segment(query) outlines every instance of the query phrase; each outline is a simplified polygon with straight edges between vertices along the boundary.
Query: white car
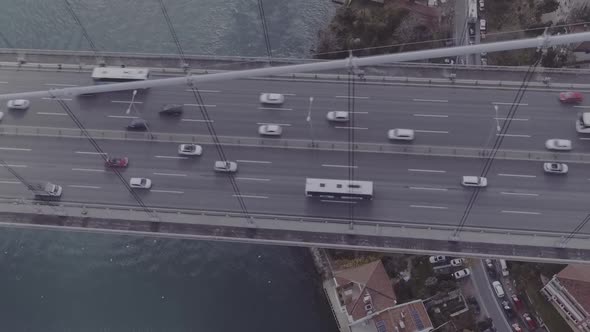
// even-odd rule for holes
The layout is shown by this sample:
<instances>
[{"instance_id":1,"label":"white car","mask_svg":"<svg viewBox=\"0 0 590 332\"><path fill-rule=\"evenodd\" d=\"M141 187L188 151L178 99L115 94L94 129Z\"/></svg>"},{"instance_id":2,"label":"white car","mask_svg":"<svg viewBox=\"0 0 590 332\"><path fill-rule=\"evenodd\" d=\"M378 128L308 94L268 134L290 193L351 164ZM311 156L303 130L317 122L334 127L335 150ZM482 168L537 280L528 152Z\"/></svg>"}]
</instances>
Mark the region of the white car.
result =
<instances>
[{"instance_id":1,"label":"white car","mask_svg":"<svg viewBox=\"0 0 590 332\"><path fill-rule=\"evenodd\" d=\"M464 262L464 259L462 258L459 258L451 260L450 264L453 266L462 266Z\"/></svg>"},{"instance_id":2,"label":"white car","mask_svg":"<svg viewBox=\"0 0 590 332\"><path fill-rule=\"evenodd\" d=\"M486 31L487 23L486 25L486 20L484 19L480 19L480 31L481 31L485 32Z\"/></svg>"},{"instance_id":3,"label":"white car","mask_svg":"<svg viewBox=\"0 0 590 332\"><path fill-rule=\"evenodd\" d=\"M150 189L152 185L152 183L150 179L144 178L131 178L129 183L131 187L131 188L146 189Z\"/></svg>"},{"instance_id":4,"label":"white car","mask_svg":"<svg viewBox=\"0 0 590 332\"><path fill-rule=\"evenodd\" d=\"M549 162L543 164L543 168L546 173L559 174L567 174L568 172L568 167L565 163L561 163Z\"/></svg>"},{"instance_id":5,"label":"white car","mask_svg":"<svg viewBox=\"0 0 590 332\"><path fill-rule=\"evenodd\" d=\"M17 100L9 100L7 103L7 107L8 109L21 110L25 110L29 108L30 104L29 100L19 99L15 99Z\"/></svg>"},{"instance_id":6,"label":"white car","mask_svg":"<svg viewBox=\"0 0 590 332\"><path fill-rule=\"evenodd\" d=\"M414 130L410 129L405 129L395 128L397 129L392 129L388 131L388 138L391 140L399 140L412 141L414 138Z\"/></svg>"},{"instance_id":7,"label":"white car","mask_svg":"<svg viewBox=\"0 0 590 332\"><path fill-rule=\"evenodd\" d=\"M471 273L469 268L465 268L465 269L460 270L453 273L453 275L455 279L460 279L469 276Z\"/></svg>"},{"instance_id":8,"label":"white car","mask_svg":"<svg viewBox=\"0 0 590 332\"><path fill-rule=\"evenodd\" d=\"M202 148L200 145L192 144L180 144L178 148L178 154L180 155L193 156L200 156L202 153Z\"/></svg>"},{"instance_id":9,"label":"white car","mask_svg":"<svg viewBox=\"0 0 590 332\"><path fill-rule=\"evenodd\" d=\"M487 178L483 177L475 176L463 176L462 179L461 184L466 187L486 187L487 185Z\"/></svg>"},{"instance_id":10,"label":"white car","mask_svg":"<svg viewBox=\"0 0 590 332\"><path fill-rule=\"evenodd\" d=\"M260 96L260 103L262 104L266 104L279 105L283 104L285 99L283 95L282 94L272 93L262 93Z\"/></svg>"},{"instance_id":11,"label":"white car","mask_svg":"<svg viewBox=\"0 0 590 332\"><path fill-rule=\"evenodd\" d=\"M280 136L282 133L282 127L278 125L274 124L264 124L266 125L261 125L258 130L258 134L265 136Z\"/></svg>"},{"instance_id":12,"label":"white car","mask_svg":"<svg viewBox=\"0 0 590 332\"><path fill-rule=\"evenodd\" d=\"M437 256L430 256L429 259L430 263L437 263L442 262L447 260L446 256L439 255Z\"/></svg>"},{"instance_id":13,"label":"white car","mask_svg":"<svg viewBox=\"0 0 590 332\"><path fill-rule=\"evenodd\" d=\"M486 266L491 269L493 268L493 264L491 259L485 259Z\"/></svg>"},{"instance_id":14,"label":"white car","mask_svg":"<svg viewBox=\"0 0 590 332\"><path fill-rule=\"evenodd\" d=\"M238 166L236 162L228 161L216 161L214 165L214 171L219 172L232 173L237 171Z\"/></svg>"},{"instance_id":15,"label":"white car","mask_svg":"<svg viewBox=\"0 0 590 332\"><path fill-rule=\"evenodd\" d=\"M327 113L326 117L328 121L341 122L345 122L349 121L349 113L345 111L331 111Z\"/></svg>"},{"instance_id":16,"label":"white car","mask_svg":"<svg viewBox=\"0 0 590 332\"><path fill-rule=\"evenodd\" d=\"M572 150L572 143L570 140L562 139L550 139L546 141L545 145L548 150L550 150L567 151Z\"/></svg>"}]
</instances>

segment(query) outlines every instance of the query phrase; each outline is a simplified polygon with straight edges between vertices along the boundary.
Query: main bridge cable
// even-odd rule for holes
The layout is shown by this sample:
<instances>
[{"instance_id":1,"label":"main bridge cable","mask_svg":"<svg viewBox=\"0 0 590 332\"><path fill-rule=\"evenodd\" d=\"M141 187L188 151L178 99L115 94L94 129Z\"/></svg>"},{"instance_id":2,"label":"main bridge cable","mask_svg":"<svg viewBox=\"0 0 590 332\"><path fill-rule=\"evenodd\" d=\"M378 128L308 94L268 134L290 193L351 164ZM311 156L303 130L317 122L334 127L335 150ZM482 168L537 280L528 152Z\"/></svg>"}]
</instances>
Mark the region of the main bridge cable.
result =
<instances>
[{"instance_id":1,"label":"main bridge cable","mask_svg":"<svg viewBox=\"0 0 590 332\"><path fill-rule=\"evenodd\" d=\"M181 44L177 34L170 18L167 10L163 0L159 0L160 7L170 32L179 54L181 62L181 65L186 72L188 72L189 65L186 60L184 52Z\"/></svg>"},{"instance_id":2,"label":"main bridge cable","mask_svg":"<svg viewBox=\"0 0 590 332\"><path fill-rule=\"evenodd\" d=\"M493 163L506 134L507 133L518 108L526 92L535 70L542 60L544 50L540 48L537 52L537 57L534 63L529 66L517 93L511 106L508 114L501 128L500 133L497 132L496 139L488 157L487 157L480 175L482 177L486 177ZM464 226L467 221L471 211L480 193L480 187L476 187L473 191L459 223L453 234L452 238L457 239Z\"/></svg>"},{"instance_id":3,"label":"main bridge cable","mask_svg":"<svg viewBox=\"0 0 590 332\"><path fill-rule=\"evenodd\" d=\"M355 113L356 85L355 76L357 75L362 78L364 74L355 64L352 51L349 51L349 55L347 83L347 109L349 116L348 141L348 176L349 184L350 186L355 179L355 170L356 166L355 159L355 151L356 143L355 132L356 128ZM354 206L355 204L349 204L349 218L350 222L349 226L352 230L354 223L355 211ZM349 187L346 189L350 190L353 189Z\"/></svg>"},{"instance_id":4,"label":"main bridge cable","mask_svg":"<svg viewBox=\"0 0 590 332\"><path fill-rule=\"evenodd\" d=\"M68 11L79 26L81 30L83 35L89 44L95 56L98 63L100 63L105 60L101 58L98 49L84 26L68 0L64 0L64 2Z\"/></svg>"},{"instance_id":5,"label":"main bridge cable","mask_svg":"<svg viewBox=\"0 0 590 332\"><path fill-rule=\"evenodd\" d=\"M272 65L272 51L267 23L262 0L257 0L258 7L261 20L262 27L264 38L269 64Z\"/></svg>"}]
</instances>

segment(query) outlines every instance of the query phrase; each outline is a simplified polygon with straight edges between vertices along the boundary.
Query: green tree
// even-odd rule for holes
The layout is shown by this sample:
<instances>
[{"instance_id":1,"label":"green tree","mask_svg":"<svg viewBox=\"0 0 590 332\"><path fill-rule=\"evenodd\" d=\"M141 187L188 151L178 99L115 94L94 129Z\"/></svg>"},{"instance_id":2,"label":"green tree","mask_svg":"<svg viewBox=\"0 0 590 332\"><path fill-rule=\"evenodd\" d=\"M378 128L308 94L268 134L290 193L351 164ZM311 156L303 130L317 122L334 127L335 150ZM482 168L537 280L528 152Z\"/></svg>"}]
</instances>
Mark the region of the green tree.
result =
<instances>
[{"instance_id":1,"label":"green tree","mask_svg":"<svg viewBox=\"0 0 590 332\"><path fill-rule=\"evenodd\" d=\"M542 4L541 4L537 7L537 11L541 13L541 14L550 13L556 11L559 7L560 6L558 1L556 0L544 0Z\"/></svg>"}]
</instances>

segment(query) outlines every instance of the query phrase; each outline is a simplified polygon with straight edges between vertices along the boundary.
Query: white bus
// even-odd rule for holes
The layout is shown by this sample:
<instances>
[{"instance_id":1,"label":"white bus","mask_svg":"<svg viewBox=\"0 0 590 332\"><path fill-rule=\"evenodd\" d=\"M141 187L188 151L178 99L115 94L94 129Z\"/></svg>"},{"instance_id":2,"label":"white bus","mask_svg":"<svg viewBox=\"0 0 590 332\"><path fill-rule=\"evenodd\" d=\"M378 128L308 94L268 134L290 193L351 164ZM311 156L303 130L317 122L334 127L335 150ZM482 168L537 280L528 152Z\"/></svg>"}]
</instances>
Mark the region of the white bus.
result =
<instances>
[{"instance_id":1,"label":"white bus","mask_svg":"<svg viewBox=\"0 0 590 332\"><path fill-rule=\"evenodd\" d=\"M590 112L581 112L583 113L579 113L578 119L576 121L576 131L579 133L590 133Z\"/></svg>"},{"instance_id":2,"label":"white bus","mask_svg":"<svg viewBox=\"0 0 590 332\"><path fill-rule=\"evenodd\" d=\"M373 199L373 182L369 181L361 181L339 180L330 179L308 178L306 180L305 194L309 197L315 197L339 199L366 199L370 200Z\"/></svg>"},{"instance_id":3,"label":"white bus","mask_svg":"<svg viewBox=\"0 0 590 332\"><path fill-rule=\"evenodd\" d=\"M95 67L92 73L92 77L95 82L120 82L135 81L139 81L148 80L150 72L148 68L106 67Z\"/></svg>"}]
</instances>

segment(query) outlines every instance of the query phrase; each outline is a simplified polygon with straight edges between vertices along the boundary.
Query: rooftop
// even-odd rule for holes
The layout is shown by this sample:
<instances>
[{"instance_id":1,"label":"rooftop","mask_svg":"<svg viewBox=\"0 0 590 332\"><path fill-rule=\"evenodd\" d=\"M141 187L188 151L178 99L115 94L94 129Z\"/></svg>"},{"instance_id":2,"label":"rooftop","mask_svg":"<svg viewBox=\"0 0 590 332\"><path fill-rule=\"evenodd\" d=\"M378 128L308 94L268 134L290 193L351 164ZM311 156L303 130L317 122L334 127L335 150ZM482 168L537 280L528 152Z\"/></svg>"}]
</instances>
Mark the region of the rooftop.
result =
<instances>
[{"instance_id":1,"label":"rooftop","mask_svg":"<svg viewBox=\"0 0 590 332\"><path fill-rule=\"evenodd\" d=\"M557 277L562 285L564 286L571 295L575 297L577 302L588 312L590 312L590 266L586 265L578 265L570 264L557 274Z\"/></svg>"},{"instance_id":2,"label":"rooftop","mask_svg":"<svg viewBox=\"0 0 590 332\"><path fill-rule=\"evenodd\" d=\"M394 332L398 331L411 332L417 332L430 331L433 327L432 323L427 313L425 306L421 300L414 301L398 305L386 309L372 317L362 321L351 324L351 332Z\"/></svg>"}]
</instances>

